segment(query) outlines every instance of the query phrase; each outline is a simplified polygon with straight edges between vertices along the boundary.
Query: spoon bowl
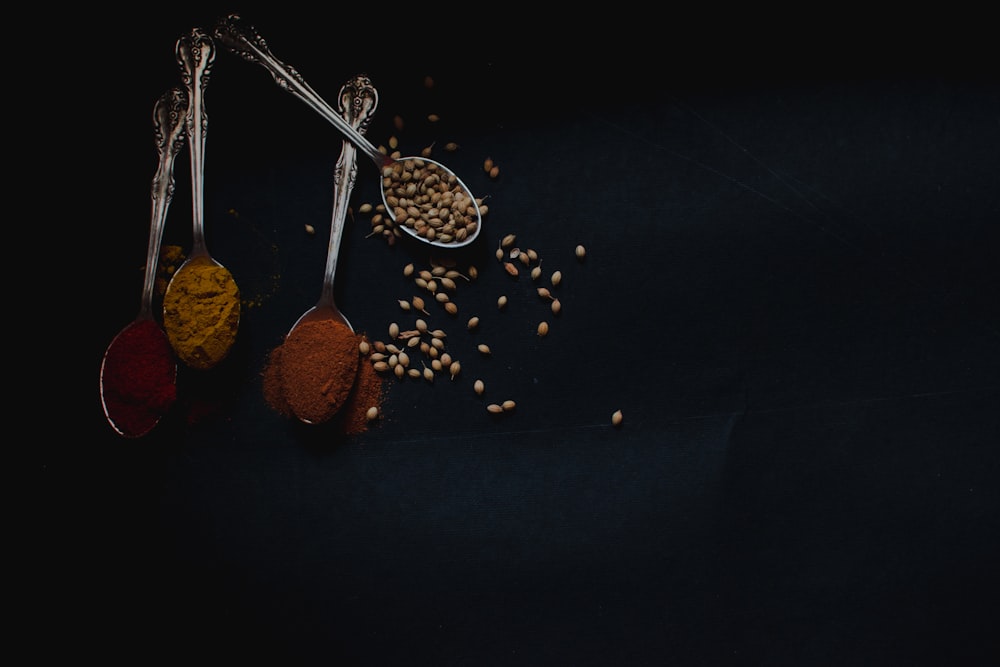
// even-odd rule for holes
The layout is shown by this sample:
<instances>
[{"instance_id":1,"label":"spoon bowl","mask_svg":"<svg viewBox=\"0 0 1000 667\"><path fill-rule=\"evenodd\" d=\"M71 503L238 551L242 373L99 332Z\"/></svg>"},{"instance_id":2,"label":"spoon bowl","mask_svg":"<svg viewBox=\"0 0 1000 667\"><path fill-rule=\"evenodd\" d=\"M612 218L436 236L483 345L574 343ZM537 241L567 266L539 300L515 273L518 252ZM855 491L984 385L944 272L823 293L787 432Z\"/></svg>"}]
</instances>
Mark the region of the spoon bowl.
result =
<instances>
[{"instance_id":1,"label":"spoon bowl","mask_svg":"<svg viewBox=\"0 0 1000 667\"><path fill-rule=\"evenodd\" d=\"M240 317L239 291L231 273L209 253L205 242L203 205L204 197L204 159L207 116L204 105L204 92L215 56L213 39L196 27L177 40L176 55L188 93L189 103L185 119L189 143L191 170L193 218L193 244L188 259L177 269L168 285L164 298L164 326L175 352L190 367L200 369L212 368L227 355L235 339Z\"/></svg>"},{"instance_id":2,"label":"spoon bowl","mask_svg":"<svg viewBox=\"0 0 1000 667\"><path fill-rule=\"evenodd\" d=\"M132 438L141 437L154 428L175 399L177 366L167 336L153 317L152 306L156 274L166 217L174 192L174 163L185 141L185 119L188 102L185 90L173 87L156 101L153 116L155 138L159 161L152 183L152 215L140 309L136 319L119 332L109 345L102 359L100 375L100 391L103 411L111 427L122 436Z\"/></svg>"},{"instance_id":3,"label":"spoon bowl","mask_svg":"<svg viewBox=\"0 0 1000 667\"><path fill-rule=\"evenodd\" d=\"M343 133L348 140L375 164L381 177L381 196L387 212L399 229L418 241L440 248L452 249L468 246L478 238L482 225L482 217L478 202L468 187L452 170L437 161L417 156L395 158L382 153L311 88L297 71L274 57L265 41L252 26L246 25L238 15L232 14L217 22L214 33L217 40L246 61L259 64L271 73L278 86L296 96ZM432 187L454 204L443 207L423 201L413 201L409 194L402 207L396 187L413 183L415 197L420 188Z\"/></svg>"}]
</instances>

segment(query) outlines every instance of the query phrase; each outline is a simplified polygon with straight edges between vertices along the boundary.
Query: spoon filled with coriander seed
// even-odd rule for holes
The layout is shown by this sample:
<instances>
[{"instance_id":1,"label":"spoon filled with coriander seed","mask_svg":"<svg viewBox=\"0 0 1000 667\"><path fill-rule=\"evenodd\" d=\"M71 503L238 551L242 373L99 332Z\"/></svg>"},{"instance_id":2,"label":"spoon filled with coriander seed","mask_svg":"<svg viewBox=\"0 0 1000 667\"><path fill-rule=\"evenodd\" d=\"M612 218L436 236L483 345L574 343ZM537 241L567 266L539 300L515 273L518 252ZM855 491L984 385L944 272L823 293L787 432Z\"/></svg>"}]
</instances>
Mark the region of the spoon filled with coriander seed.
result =
<instances>
[{"instance_id":1,"label":"spoon filled with coriander seed","mask_svg":"<svg viewBox=\"0 0 1000 667\"><path fill-rule=\"evenodd\" d=\"M204 228L204 159L207 118L204 103L204 92L215 56L215 48L211 37L197 27L181 37L176 42L176 56L188 92L189 102L186 119L191 169L193 217L193 245L188 257L171 278L164 295L163 312L164 328L178 357L189 367L201 370L213 368L227 356L235 340L239 324L241 303L239 290L230 271L212 257L206 246Z\"/></svg>"},{"instance_id":2,"label":"spoon filled with coriander seed","mask_svg":"<svg viewBox=\"0 0 1000 667\"><path fill-rule=\"evenodd\" d=\"M278 85L300 99L338 129L365 155L375 163L381 178L381 196L387 212L397 227L416 240L440 248L458 248L470 245L478 238L483 223L479 203L470 190L458 176L446 166L434 160L418 156L396 158L383 153L345 120L318 94L308 85L300 74L274 57L265 41L252 26L245 24L238 15L232 14L217 22L214 33L217 40L246 61L259 64L269 71Z\"/></svg>"}]
</instances>

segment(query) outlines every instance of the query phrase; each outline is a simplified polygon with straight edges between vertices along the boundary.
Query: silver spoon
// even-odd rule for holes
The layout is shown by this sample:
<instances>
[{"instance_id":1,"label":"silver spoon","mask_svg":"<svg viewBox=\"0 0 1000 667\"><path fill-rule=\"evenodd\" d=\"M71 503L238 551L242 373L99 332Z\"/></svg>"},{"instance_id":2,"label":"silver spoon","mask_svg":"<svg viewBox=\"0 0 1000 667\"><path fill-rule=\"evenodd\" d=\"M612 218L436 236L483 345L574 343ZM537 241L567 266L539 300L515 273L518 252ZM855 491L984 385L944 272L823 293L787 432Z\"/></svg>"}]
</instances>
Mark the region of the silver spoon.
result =
<instances>
[{"instance_id":1,"label":"silver spoon","mask_svg":"<svg viewBox=\"0 0 1000 667\"><path fill-rule=\"evenodd\" d=\"M172 290L181 282L180 277L197 265L208 265L219 269L219 290L225 293L231 291L237 295L226 311L218 314L217 318L235 318L233 326L218 326L216 339L198 347L186 344L174 347L182 361L195 368L205 369L215 365L227 354L234 341L239 319L240 304L234 280L230 272L210 255L206 245L204 230L204 159L207 116L204 105L204 93L215 57L215 48L211 37L198 28L193 28L189 34L181 35L176 44L176 56L182 71L182 78L187 88L189 99L186 121L191 167L193 219L193 240L192 249L187 259L175 272L165 294L165 302L171 302ZM165 307L164 326L172 343L183 325L194 326L194 317L189 323L183 320L190 315L181 309L169 313ZM202 351L210 346L216 351L208 356Z\"/></svg>"},{"instance_id":2,"label":"silver spoon","mask_svg":"<svg viewBox=\"0 0 1000 667\"><path fill-rule=\"evenodd\" d=\"M350 196L356 180L357 168L355 145L344 139L341 153L335 167L334 178L334 191L335 195L322 291L317 304L305 312L295 323L289 332L303 322L325 319L337 319L353 331L353 327L334 301L334 282L339 252ZM341 113L350 126L360 134L365 133L378 101L377 92L367 77L359 75L342 86L339 97Z\"/></svg>"},{"instance_id":3,"label":"silver spoon","mask_svg":"<svg viewBox=\"0 0 1000 667\"><path fill-rule=\"evenodd\" d=\"M214 30L215 37L231 51L249 62L260 64L271 73L278 86L296 96L338 129L363 153L374 162L382 177L381 196L387 212L403 231L417 240L440 248L455 248L467 246L475 241L481 229L482 219L479 205L471 191L457 175L444 165L428 158L414 156L395 159L382 153L338 114L308 85L300 74L274 57L265 41L252 26L244 24L238 15L233 14L219 21ZM468 224L460 223L461 232L449 233L447 239L436 232L432 236L426 231L430 228L438 229L433 223L427 224L412 217L403 221L390 201L393 196L391 188L397 181L394 174L424 163L453 183L452 192L463 198L462 219L467 216Z\"/></svg>"},{"instance_id":4,"label":"silver spoon","mask_svg":"<svg viewBox=\"0 0 1000 667\"><path fill-rule=\"evenodd\" d=\"M110 344L102 360L100 382L102 405L106 418L114 430L124 437L139 437L149 432L160 420L162 411L143 412L128 407L128 416L117 402L122 399L143 398L124 395L133 387L116 386L113 377L105 375L105 370L118 364L129 364L135 355L148 352L146 346L163 350L164 361L172 367L170 387L154 386L142 386L143 393L148 395L165 391L172 394L176 376L176 366L167 336L156 322L152 310L154 289L163 232L168 210L174 194L174 166L177 155L183 146L185 138L185 118L188 102L186 92L180 88L171 88L156 101L153 114L155 140L159 161L151 186L152 212L140 309L136 319L117 334ZM139 340L144 343L142 350L137 349L129 333L135 333L138 326L150 327ZM153 381L153 376L139 379Z\"/></svg>"}]
</instances>

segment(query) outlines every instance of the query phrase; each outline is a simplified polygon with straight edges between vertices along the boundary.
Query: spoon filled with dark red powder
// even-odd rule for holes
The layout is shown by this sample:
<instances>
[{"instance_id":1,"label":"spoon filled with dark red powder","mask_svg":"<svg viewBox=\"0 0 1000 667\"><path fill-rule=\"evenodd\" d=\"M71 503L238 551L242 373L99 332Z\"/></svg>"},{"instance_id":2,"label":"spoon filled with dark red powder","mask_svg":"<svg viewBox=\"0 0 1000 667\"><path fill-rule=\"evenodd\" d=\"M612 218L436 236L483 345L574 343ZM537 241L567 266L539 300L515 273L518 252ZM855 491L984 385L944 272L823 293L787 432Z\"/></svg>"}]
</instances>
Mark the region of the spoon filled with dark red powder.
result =
<instances>
[{"instance_id":1,"label":"spoon filled with dark red powder","mask_svg":"<svg viewBox=\"0 0 1000 667\"><path fill-rule=\"evenodd\" d=\"M111 342L103 357L100 372L100 392L104 413L111 427L122 436L132 438L143 436L156 426L175 401L177 367L173 351L165 332L154 318L152 304L158 262L164 225L174 190L173 170L176 157L185 142L186 91L173 87L159 98L154 107L153 118L156 148L160 159L152 183L152 215L140 309L136 319L119 332Z\"/></svg>"},{"instance_id":2,"label":"spoon filled with dark red powder","mask_svg":"<svg viewBox=\"0 0 1000 667\"><path fill-rule=\"evenodd\" d=\"M339 252L349 201L357 174L356 147L345 139L334 175L334 202L323 284L319 301L300 317L292 327L280 349L280 376L286 408L302 422L313 424L326 422L337 413L348 398L355 382L359 360L359 337L348 320L335 303L334 282ZM361 134L366 130L377 103L377 93L368 78L362 75L354 78L342 86L339 97L340 111L346 121Z\"/></svg>"}]
</instances>

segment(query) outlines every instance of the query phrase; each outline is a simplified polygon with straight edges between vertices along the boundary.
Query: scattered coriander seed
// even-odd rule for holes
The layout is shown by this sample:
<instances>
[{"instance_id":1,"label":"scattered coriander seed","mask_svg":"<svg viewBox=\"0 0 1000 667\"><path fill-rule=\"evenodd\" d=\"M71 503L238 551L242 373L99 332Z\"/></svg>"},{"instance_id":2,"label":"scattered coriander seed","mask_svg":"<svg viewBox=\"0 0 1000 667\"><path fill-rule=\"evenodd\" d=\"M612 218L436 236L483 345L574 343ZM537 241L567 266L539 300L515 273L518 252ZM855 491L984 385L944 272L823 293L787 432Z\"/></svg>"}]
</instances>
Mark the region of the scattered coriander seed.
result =
<instances>
[{"instance_id":1,"label":"scattered coriander seed","mask_svg":"<svg viewBox=\"0 0 1000 667\"><path fill-rule=\"evenodd\" d=\"M379 372L383 372L389 370L390 367L386 361L374 361L373 364L374 369Z\"/></svg>"},{"instance_id":2,"label":"scattered coriander seed","mask_svg":"<svg viewBox=\"0 0 1000 667\"><path fill-rule=\"evenodd\" d=\"M431 157L433 153L433 143L421 149L421 156L427 158Z\"/></svg>"},{"instance_id":3,"label":"scattered coriander seed","mask_svg":"<svg viewBox=\"0 0 1000 667\"><path fill-rule=\"evenodd\" d=\"M498 298L497 303L499 309L501 309L505 308L508 302L508 300L507 296L503 295Z\"/></svg>"},{"instance_id":4,"label":"scattered coriander seed","mask_svg":"<svg viewBox=\"0 0 1000 667\"><path fill-rule=\"evenodd\" d=\"M406 368L403 366L398 364L392 369L397 378L402 378L406 373Z\"/></svg>"},{"instance_id":5,"label":"scattered coriander seed","mask_svg":"<svg viewBox=\"0 0 1000 667\"><path fill-rule=\"evenodd\" d=\"M468 268L467 272L469 279L474 280L478 277L478 270L476 266L473 265Z\"/></svg>"},{"instance_id":6,"label":"scattered coriander seed","mask_svg":"<svg viewBox=\"0 0 1000 667\"><path fill-rule=\"evenodd\" d=\"M488 157L484 160L483 166L484 172L489 173L494 166L492 158Z\"/></svg>"},{"instance_id":7,"label":"scattered coriander seed","mask_svg":"<svg viewBox=\"0 0 1000 667\"><path fill-rule=\"evenodd\" d=\"M516 239L516 234L509 234L504 236L501 242L501 248L510 248L514 243Z\"/></svg>"},{"instance_id":8,"label":"scattered coriander seed","mask_svg":"<svg viewBox=\"0 0 1000 667\"><path fill-rule=\"evenodd\" d=\"M489 346L485 344L480 344L476 347L480 353L486 355L491 355L491 350Z\"/></svg>"},{"instance_id":9,"label":"scattered coriander seed","mask_svg":"<svg viewBox=\"0 0 1000 667\"><path fill-rule=\"evenodd\" d=\"M496 256L497 260L502 261L504 257L504 253L501 247L496 250Z\"/></svg>"},{"instance_id":10,"label":"scattered coriander seed","mask_svg":"<svg viewBox=\"0 0 1000 667\"><path fill-rule=\"evenodd\" d=\"M422 377L422 373L421 370L415 367L409 367L406 371L407 376L411 378L416 379Z\"/></svg>"},{"instance_id":11,"label":"scattered coriander seed","mask_svg":"<svg viewBox=\"0 0 1000 667\"><path fill-rule=\"evenodd\" d=\"M413 308L420 311L426 313L424 300L418 296L414 296L411 301Z\"/></svg>"},{"instance_id":12,"label":"scattered coriander seed","mask_svg":"<svg viewBox=\"0 0 1000 667\"><path fill-rule=\"evenodd\" d=\"M457 150L458 150L458 144L454 142L447 142L444 147L446 151L453 152Z\"/></svg>"},{"instance_id":13,"label":"scattered coriander seed","mask_svg":"<svg viewBox=\"0 0 1000 667\"><path fill-rule=\"evenodd\" d=\"M366 420L370 422L376 419L379 415L379 409L376 405L368 408L366 412Z\"/></svg>"},{"instance_id":14,"label":"scattered coriander seed","mask_svg":"<svg viewBox=\"0 0 1000 667\"><path fill-rule=\"evenodd\" d=\"M501 407L503 411L507 412L511 411L515 409L516 405L515 401L509 399L502 402Z\"/></svg>"},{"instance_id":15,"label":"scattered coriander seed","mask_svg":"<svg viewBox=\"0 0 1000 667\"><path fill-rule=\"evenodd\" d=\"M409 366L409 357L405 351L400 351L397 356L399 363L404 366Z\"/></svg>"},{"instance_id":16,"label":"scattered coriander seed","mask_svg":"<svg viewBox=\"0 0 1000 667\"><path fill-rule=\"evenodd\" d=\"M459 361L452 361L448 366L449 372L452 380L454 380L460 372L461 368L461 365Z\"/></svg>"},{"instance_id":17,"label":"scattered coriander seed","mask_svg":"<svg viewBox=\"0 0 1000 667\"><path fill-rule=\"evenodd\" d=\"M562 276L561 271L557 270L551 274L550 281L553 286L557 286L560 284Z\"/></svg>"},{"instance_id":18,"label":"scattered coriander seed","mask_svg":"<svg viewBox=\"0 0 1000 667\"><path fill-rule=\"evenodd\" d=\"M389 145L389 148L395 150L398 146L398 141L397 137L391 135L388 141Z\"/></svg>"},{"instance_id":19,"label":"scattered coriander seed","mask_svg":"<svg viewBox=\"0 0 1000 667\"><path fill-rule=\"evenodd\" d=\"M362 203L359 208L359 212L364 213L370 213L373 209L372 205L369 203Z\"/></svg>"},{"instance_id":20,"label":"scattered coriander seed","mask_svg":"<svg viewBox=\"0 0 1000 667\"><path fill-rule=\"evenodd\" d=\"M453 301L449 301L444 304L444 308L447 313L454 316L458 314L458 307Z\"/></svg>"},{"instance_id":21,"label":"scattered coriander seed","mask_svg":"<svg viewBox=\"0 0 1000 667\"><path fill-rule=\"evenodd\" d=\"M363 355L367 355L370 353L371 349L370 343L366 340L361 340L359 343L359 352Z\"/></svg>"},{"instance_id":22,"label":"scattered coriander seed","mask_svg":"<svg viewBox=\"0 0 1000 667\"><path fill-rule=\"evenodd\" d=\"M479 323L479 316L472 316L467 322L467 329L472 330L477 328Z\"/></svg>"},{"instance_id":23,"label":"scattered coriander seed","mask_svg":"<svg viewBox=\"0 0 1000 667\"><path fill-rule=\"evenodd\" d=\"M538 324L537 329L537 334L542 337L546 336L549 331L549 326L547 322L543 321Z\"/></svg>"},{"instance_id":24,"label":"scattered coriander seed","mask_svg":"<svg viewBox=\"0 0 1000 667\"><path fill-rule=\"evenodd\" d=\"M441 359L432 359L431 364L431 368L435 371L443 371L444 365Z\"/></svg>"},{"instance_id":25,"label":"scattered coriander seed","mask_svg":"<svg viewBox=\"0 0 1000 667\"><path fill-rule=\"evenodd\" d=\"M552 300L551 307L553 314L559 314L561 310L561 304L560 299L556 298Z\"/></svg>"},{"instance_id":26,"label":"scattered coriander seed","mask_svg":"<svg viewBox=\"0 0 1000 667\"><path fill-rule=\"evenodd\" d=\"M439 122L440 118L437 114L432 114L427 115L427 120L430 122L434 123Z\"/></svg>"},{"instance_id":27,"label":"scattered coriander seed","mask_svg":"<svg viewBox=\"0 0 1000 667\"><path fill-rule=\"evenodd\" d=\"M418 318L415 323L416 329L422 333L427 332L428 326L425 320Z\"/></svg>"},{"instance_id":28,"label":"scattered coriander seed","mask_svg":"<svg viewBox=\"0 0 1000 667\"><path fill-rule=\"evenodd\" d=\"M495 179L498 178L499 174L499 167L495 165L489 170L489 175L491 179Z\"/></svg>"},{"instance_id":29,"label":"scattered coriander seed","mask_svg":"<svg viewBox=\"0 0 1000 667\"><path fill-rule=\"evenodd\" d=\"M409 263L404 267L403 272L404 277L410 277L414 273L415 267L413 263Z\"/></svg>"},{"instance_id":30,"label":"scattered coriander seed","mask_svg":"<svg viewBox=\"0 0 1000 667\"><path fill-rule=\"evenodd\" d=\"M552 298L550 290L544 287L538 287L537 292L538 296L542 298Z\"/></svg>"},{"instance_id":31,"label":"scattered coriander seed","mask_svg":"<svg viewBox=\"0 0 1000 667\"><path fill-rule=\"evenodd\" d=\"M450 298L446 292L437 292L435 295L435 299L440 303L444 303L449 302Z\"/></svg>"},{"instance_id":32,"label":"scattered coriander seed","mask_svg":"<svg viewBox=\"0 0 1000 667\"><path fill-rule=\"evenodd\" d=\"M495 403L491 403L486 406L486 410L490 413L495 414L499 414L503 412L501 405Z\"/></svg>"},{"instance_id":33,"label":"scattered coriander seed","mask_svg":"<svg viewBox=\"0 0 1000 667\"><path fill-rule=\"evenodd\" d=\"M315 229L313 225L309 224L305 224L305 229L306 233L311 235L315 234Z\"/></svg>"},{"instance_id":34,"label":"scattered coriander seed","mask_svg":"<svg viewBox=\"0 0 1000 667\"><path fill-rule=\"evenodd\" d=\"M520 249L516 247L512 248L511 248L509 252L509 256L511 259L515 259L519 257L521 253Z\"/></svg>"},{"instance_id":35,"label":"scattered coriander seed","mask_svg":"<svg viewBox=\"0 0 1000 667\"><path fill-rule=\"evenodd\" d=\"M474 390L477 395L482 395L485 390L485 384L482 379L477 379L474 384Z\"/></svg>"},{"instance_id":36,"label":"scattered coriander seed","mask_svg":"<svg viewBox=\"0 0 1000 667\"><path fill-rule=\"evenodd\" d=\"M540 266L535 266L531 271L530 275L532 280L537 280L541 275L542 271Z\"/></svg>"},{"instance_id":37,"label":"scattered coriander seed","mask_svg":"<svg viewBox=\"0 0 1000 667\"><path fill-rule=\"evenodd\" d=\"M583 260L586 255L586 248L582 245L577 245L575 249L575 254L578 259Z\"/></svg>"},{"instance_id":38,"label":"scattered coriander seed","mask_svg":"<svg viewBox=\"0 0 1000 667\"><path fill-rule=\"evenodd\" d=\"M614 426L620 426L623 422L623 414L620 409L615 411L612 415L611 421Z\"/></svg>"},{"instance_id":39,"label":"scattered coriander seed","mask_svg":"<svg viewBox=\"0 0 1000 667\"><path fill-rule=\"evenodd\" d=\"M503 266L508 274L512 276L518 276L519 272L518 268L511 262L504 262Z\"/></svg>"},{"instance_id":40,"label":"scattered coriander seed","mask_svg":"<svg viewBox=\"0 0 1000 667\"><path fill-rule=\"evenodd\" d=\"M531 261L537 261L538 259L538 255L536 250L528 248L526 252L528 256Z\"/></svg>"},{"instance_id":41,"label":"scattered coriander seed","mask_svg":"<svg viewBox=\"0 0 1000 667\"><path fill-rule=\"evenodd\" d=\"M434 371L430 368L424 365L423 375L424 379L430 382L434 382Z\"/></svg>"},{"instance_id":42,"label":"scattered coriander seed","mask_svg":"<svg viewBox=\"0 0 1000 667\"><path fill-rule=\"evenodd\" d=\"M411 309L411 305L408 301L400 299L398 303L401 309L405 311L409 311Z\"/></svg>"},{"instance_id":43,"label":"scattered coriander seed","mask_svg":"<svg viewBox=\"0 0 1000 667\"><path fill-rule=\"evenodd\" d=\"M448 337L445 331L441 329L435 329L429 332L433 337L442 339Z\"/></svg>"},{"instance_id":44,"label":"scattered coriander seed","mask_svg":"<svg viewBox=\"0 0 1000 667\"><path fill-rule=\"evenodd\" d=\"M388 331L390 339L394 339L398 338L400 331L399 325L394 322L389 325Z\"/></svg>"}]
</instances>

